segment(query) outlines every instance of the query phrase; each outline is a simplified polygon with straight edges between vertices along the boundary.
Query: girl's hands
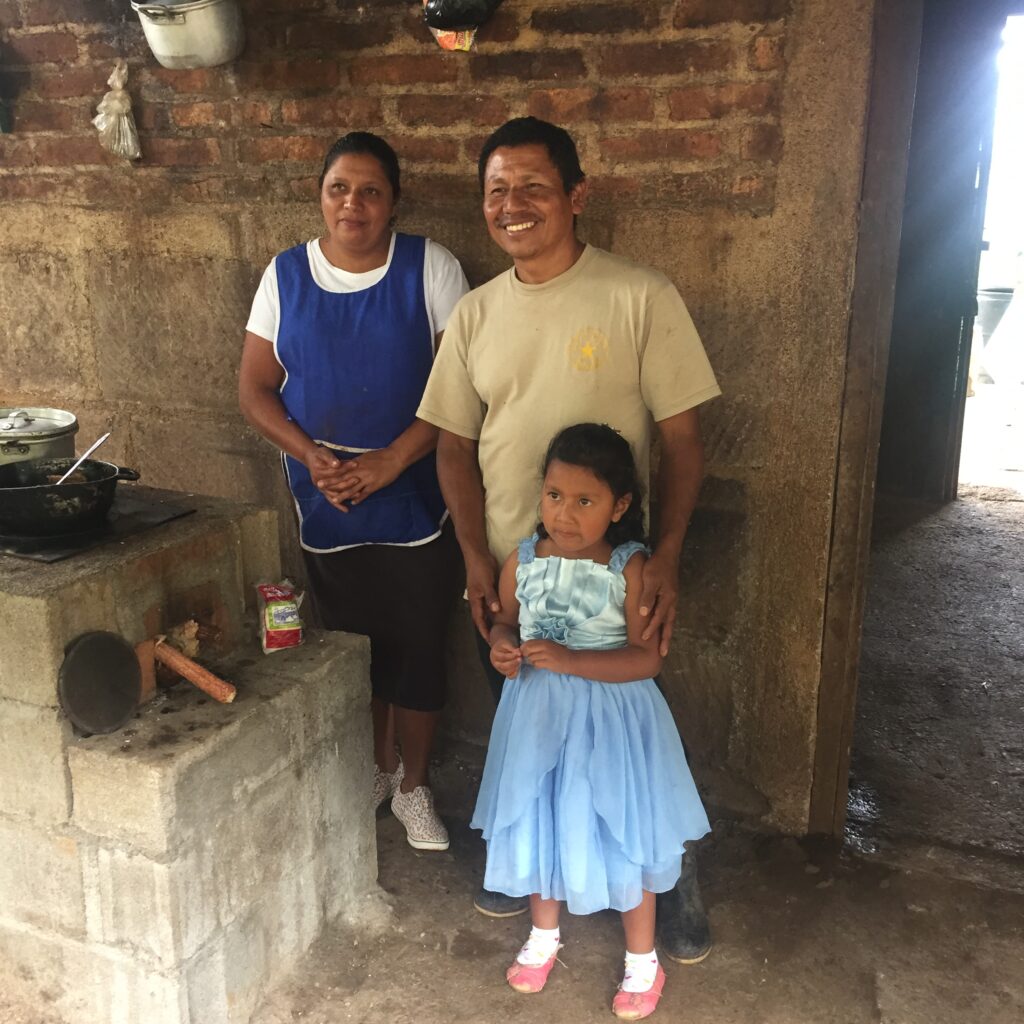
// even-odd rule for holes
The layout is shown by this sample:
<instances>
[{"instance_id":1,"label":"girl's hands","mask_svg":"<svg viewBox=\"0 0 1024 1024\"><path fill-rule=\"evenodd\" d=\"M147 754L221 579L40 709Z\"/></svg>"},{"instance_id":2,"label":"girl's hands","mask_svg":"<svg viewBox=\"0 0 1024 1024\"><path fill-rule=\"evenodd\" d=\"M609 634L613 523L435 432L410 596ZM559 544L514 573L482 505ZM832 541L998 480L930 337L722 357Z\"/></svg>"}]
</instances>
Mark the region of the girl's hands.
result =
<instances>
[{"instance_id":1,"label":"girl's hands","mask_svg":"<svg viewBox=\"0 0 1024 1024\"><path fill-rule=\"evenodd\" d=\"M522 657L520 650L514 643L506 639L500 639L491 647L490 659L493 666L506 677L511 678L517 675L521 667Z\"/></svg>"},{"instance_id":2,"label":"girl's hands","mask_svg":"<svg viewBox=\"0 0 1024 1024\"><path fill-rule=\"evenodd\" d=\"M575 652L560 644L550 640L536 639L524 642L519 649L521 654L532 666L563 674L569 674L573 672L573 667Z\"/></svg>"}]
</instances>

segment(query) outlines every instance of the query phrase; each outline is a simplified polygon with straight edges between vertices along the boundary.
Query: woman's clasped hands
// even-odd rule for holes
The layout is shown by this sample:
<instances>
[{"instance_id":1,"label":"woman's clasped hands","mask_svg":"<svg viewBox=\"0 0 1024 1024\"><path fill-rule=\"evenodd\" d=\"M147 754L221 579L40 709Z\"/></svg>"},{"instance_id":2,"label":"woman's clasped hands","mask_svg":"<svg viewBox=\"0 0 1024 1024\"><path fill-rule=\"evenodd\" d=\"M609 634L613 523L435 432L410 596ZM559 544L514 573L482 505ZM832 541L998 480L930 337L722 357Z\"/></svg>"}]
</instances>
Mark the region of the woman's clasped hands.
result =
<instances>
[{"instance_id":1,"label":"woman's clasped hands","mask_svg":"<svg viewBox=\"0 0 1024 1024\"><path fill-rule=\"evenodd\" d=\"M392 483L402 471L403 466L398 456L387 448L367 452L350 459L340 459L330 450L322 446L317 446L308 453L304 461L315 485L333 506L346 514L351 506L357 505L368 496Z\"/></svg>"}]
</instances>

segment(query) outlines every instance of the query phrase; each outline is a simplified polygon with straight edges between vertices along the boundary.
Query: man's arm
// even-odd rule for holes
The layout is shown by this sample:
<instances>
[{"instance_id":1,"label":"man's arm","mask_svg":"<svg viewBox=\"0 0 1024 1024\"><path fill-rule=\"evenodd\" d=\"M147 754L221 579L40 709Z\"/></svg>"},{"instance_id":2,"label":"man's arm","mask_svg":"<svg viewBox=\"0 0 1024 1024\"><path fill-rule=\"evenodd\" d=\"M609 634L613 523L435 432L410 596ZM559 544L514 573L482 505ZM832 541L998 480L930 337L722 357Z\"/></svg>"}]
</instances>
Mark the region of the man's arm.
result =
<instances>
[{"instance_id":1,"label":"man's arm","mask_svg":"<svg viewBox=\"0 0 1024 1024\"><path fill-rule=\"evenodd\" d=\"M691 515L696 504L704 474L704 458L698 411L696 407L657 422L661 451L657 480L658 510L658 535L653 554L644 566L640 613L648 620L642 635L645 640L660 630L659 652L663 658L667 655L676 613L680 554Z\"/></svg>"},{"instance_id":2,"label":"man's arm","mask_svg":"<svg viewBox=\"0 0 1024 1024\"><path fill-rule=\"evenodd\" d=\"M478 442L443 429L439 433L437 452L437 469L443 495L451 515L466 567L467 594L474 623L485 640L489 639L491 615L500 612L501 607L497 593L498 565L487 544L484 510L484 490L478 459Z\"/></svg>"}]
</instances>

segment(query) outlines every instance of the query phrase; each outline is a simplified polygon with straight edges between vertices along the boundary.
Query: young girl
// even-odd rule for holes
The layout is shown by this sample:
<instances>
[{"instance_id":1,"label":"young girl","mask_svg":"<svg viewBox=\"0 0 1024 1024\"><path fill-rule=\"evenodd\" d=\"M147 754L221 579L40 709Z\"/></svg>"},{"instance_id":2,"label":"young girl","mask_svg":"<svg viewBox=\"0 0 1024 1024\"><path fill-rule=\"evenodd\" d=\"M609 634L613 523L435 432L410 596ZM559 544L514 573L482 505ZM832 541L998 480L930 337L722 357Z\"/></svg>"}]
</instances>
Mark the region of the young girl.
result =
<instances>
[{"instance_id":1,"label":"young girl","mask_svg":"<svg viewBox=\"0 0 1024 1024\"><path fill-rule=\"evenodd\" d=\"M542 990L559 951L559 912L564 901L572 914L589 914L609 907L622 912L627 969L611 1008L619 1018L635 1020L653 1013L666 980L654 949L655 895L675 886L685 844L710 830L669 709L652 678L661 665L656 636L645 642L639 605L646 550L637 474L628 442L607 425L579 424L559 432L547 450L538 531L505 562L499 582L501 609L490 635L492 664L508 677L496 715L472 827L481 829L488 846L484 887L513 896L530 895L533 930L505 976L514 990L531 994Z\"/></svg>"}]
</instances>

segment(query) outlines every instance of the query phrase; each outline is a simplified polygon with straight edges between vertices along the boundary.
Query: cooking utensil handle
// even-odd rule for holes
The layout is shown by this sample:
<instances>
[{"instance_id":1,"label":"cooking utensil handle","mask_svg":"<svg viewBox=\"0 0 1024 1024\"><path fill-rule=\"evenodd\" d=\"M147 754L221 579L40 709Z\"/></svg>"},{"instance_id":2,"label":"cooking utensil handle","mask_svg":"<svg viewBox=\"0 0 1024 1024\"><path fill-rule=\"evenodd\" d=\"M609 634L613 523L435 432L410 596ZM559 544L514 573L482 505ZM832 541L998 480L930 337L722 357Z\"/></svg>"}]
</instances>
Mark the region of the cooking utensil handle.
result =
<instances>
[{"instance_id":1,"label":"cooking utensil handle","mask_svg":"<svg viewBox=\"0 0 1024 1024\"><path fill-rule=\"evenodd\" d=\"M140 473L136 470L123 467L117 467L117 472L116 479L126 481L136 481L140 479Z\"/></svg>"},{"instance_id":2,"label":"cooking utensil handle","mask_svg":"<svg viewBox=\"0 0 1024 1024\"><path fill-rule=\"evenodd\" d=\"M217 677L169 644L162 638L158 638L154 648L154 657L163 664L221 703L230 703L234 701L237 691L233 685Z\"/></svg>"},{"instance_id":3,"label":"cooking utensil handle","mask_svg":"<svg viewBox=\"0 0 1024 1024\"><path fill-rule=\"evenodd\" d=\"M95 451L110 437L111 432L108 431L90 446L86 451L67 471L61 478L56 481L56 485L60 485Z\"/></svg>"}]
</instances>

